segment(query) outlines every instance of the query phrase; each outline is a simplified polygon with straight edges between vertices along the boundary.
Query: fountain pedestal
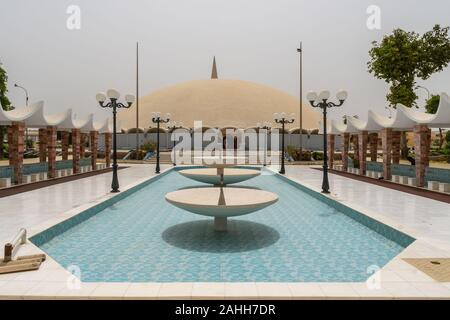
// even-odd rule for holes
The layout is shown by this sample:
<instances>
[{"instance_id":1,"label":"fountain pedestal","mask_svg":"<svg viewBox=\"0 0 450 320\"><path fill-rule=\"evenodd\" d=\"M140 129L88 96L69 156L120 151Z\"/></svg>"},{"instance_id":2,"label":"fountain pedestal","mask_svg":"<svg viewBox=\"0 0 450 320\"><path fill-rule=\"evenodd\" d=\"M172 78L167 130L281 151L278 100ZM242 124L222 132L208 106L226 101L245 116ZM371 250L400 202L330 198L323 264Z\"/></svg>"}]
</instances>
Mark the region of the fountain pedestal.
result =
<instances>
[{"instance_id":1,"label":"fountain pedestal","mask_svg":"<svg viewBox=\"0 0 450 320\"><path fill-rule=\"evenodd\" d=\"M173 205L177 207L196 214L213 217L215 218L215 230L220 231L226 231L228 217L245 215L262 209L273 204L278 201L278 196L270 192L256 189L240 188L218 188L199 188L183 189L166 194L166 200Z\"/></svg>"}]
</instances>

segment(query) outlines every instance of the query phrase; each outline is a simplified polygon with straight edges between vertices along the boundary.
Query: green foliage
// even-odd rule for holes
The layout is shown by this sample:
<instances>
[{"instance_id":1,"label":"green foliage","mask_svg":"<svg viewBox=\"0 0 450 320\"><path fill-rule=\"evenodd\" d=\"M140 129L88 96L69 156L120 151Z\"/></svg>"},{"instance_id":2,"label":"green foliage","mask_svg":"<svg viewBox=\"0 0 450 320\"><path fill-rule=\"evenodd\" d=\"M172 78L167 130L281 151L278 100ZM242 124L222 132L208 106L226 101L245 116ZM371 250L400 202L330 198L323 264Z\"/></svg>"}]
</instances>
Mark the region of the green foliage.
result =
<instances>
[{"instance_id":1,"label":"green foliage","mask_svg":"<svg viewBox=\"0 0 450 320\"><path fill-rule=\"evenodd\" d=\"M427 113L434 114L436 114L437 111L439 106L440 100L440 96L438 95L432 95L426 102L425 108Z\"/></svg>"},{"instance_id":2,"label":"green foliage","mask_svg":"<svg viewBox=\"0 0 450 320\"><path fill-rule=\"evenodd\" d=\"M32 139L27 139L25 142L27 150L28 149L32 149L34 147L34 143Z\"/></svg>"},{"instance_id":3,"label":"green foliage","mask_svg":"<svg viewBox=\"0 0 450 320\"><path fill-rule=\"evenodd\" d=\"M316 151L312 152L312 158L317 161L321 161L324 160L324 153L322 152L321 152Z\"/></svg>"},{"instance_id":4,"label":"green foliage","mask_svg":"<svg viewBox=\"0 0 450 320\"><path fill-rule=\"evenodd\" d=\"M445 137L445 139L447 146L450 146L450 131L447 131Z\"/></svg>"},{"instance_id":5,"label":"green foliage","mask_svg":"<svg viewBox=\"0 0 450 320\"><path fill-rule=\"evenodd\" d=\"M156 143L154 141L150 140L147 141L141 145L140 149L146 152L151 151L155 151L156 149Z\"/></svg>"},{"instance_id":6,"label":"green foliage","mask_svg":"<svg viewBox=\"0 0 450 320\"><path fill-rule=\"evenodd\" d=\"M8 91L7 89L7 85L8 77L6 72L2 67L0 63L0 102L4 110L11 110L12 108L11 103L7 96L6 95Z\"/></svg>"},{"instance_id":7,"label":"green foliage","mask_svg":"<svg viewBox=\"0 0 450 320\"><path fill-rule=\"evenodd\" d=\"M449 27L442 28L436 24L433 29L421 36L417 33L413 32L408 32L401 29L395 29L392 34L385 36L380 43L373 41L373 47L369 52L371 60L368 63L369 72L374 74L376 78L384 80L391 85L387 98L390 105L394 107L400 103L408 107L417 107L416 101L418 97L414 91L416 88L416 77L424 80L428 79L432 74L442 71L450 62L450 39L448 35Z\"/></svg>"}]
</instances>

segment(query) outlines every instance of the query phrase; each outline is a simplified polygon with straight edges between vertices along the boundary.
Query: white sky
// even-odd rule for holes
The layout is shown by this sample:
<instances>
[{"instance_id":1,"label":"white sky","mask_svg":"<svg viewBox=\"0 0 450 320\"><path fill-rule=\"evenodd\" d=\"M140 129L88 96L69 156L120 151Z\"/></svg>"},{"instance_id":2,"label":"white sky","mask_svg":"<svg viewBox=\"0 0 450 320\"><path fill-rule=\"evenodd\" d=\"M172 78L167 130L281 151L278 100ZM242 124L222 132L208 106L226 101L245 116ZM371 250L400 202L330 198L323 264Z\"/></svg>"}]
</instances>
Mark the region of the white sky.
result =
<instances>
[{"instance_id":1,"label":"white sky","mask_svg":"<svg viewBox=\"0 0 450 320\"><path fill-rule=\"evenodd\" d=\"M95 101L95 93L114 87L122 93L135 92L135 42L140 41L141 77L140 86L141 96L166 86L194 79L210 78L212 56L216 55L219 78L247 80L272 86L298 97L298 43L302 39L304 50L304 92L326 88L333 93L341 88L349 90L349 98L343 109L332 111L332 118L341 118L343 114L366 116L369 107L385 114L387 85L368 73L366 65L371 42L399 27L421 33L430 30L434 24L450 25L450 2L445 0L314 0L69 0L0 0L0 60L9 75L9 97L16 106L25 105L24 92L12 86L17 82L29 90L31 101L44 100L47 112L57 112L72 106L80 117L93 111L99 119L109 116L108 112L98 107ZM427 87L434 93L445 92L450 93L450 68L426 81L417 82ZM66 26L67 15L66 10L69 5L78 5L81 9L81 30L69 30ZM381 30L369 30L366 26L367 15L366 10L369 5L378 5L381 9ZM427 96L425 90L418 90L421 101Z\"/></svg>"}]
</instances>

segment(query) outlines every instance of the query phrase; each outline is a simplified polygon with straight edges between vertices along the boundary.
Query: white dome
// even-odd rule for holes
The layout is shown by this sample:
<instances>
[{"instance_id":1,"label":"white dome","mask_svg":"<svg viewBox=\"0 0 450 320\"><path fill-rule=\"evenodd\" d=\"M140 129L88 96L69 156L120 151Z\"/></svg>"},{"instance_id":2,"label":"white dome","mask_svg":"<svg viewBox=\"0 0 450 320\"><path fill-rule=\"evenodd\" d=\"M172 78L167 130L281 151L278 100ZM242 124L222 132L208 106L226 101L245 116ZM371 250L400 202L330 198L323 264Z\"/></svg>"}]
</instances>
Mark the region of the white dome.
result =
<instances>
[{"instance_id":1,"label":"white dome","mask_svg":"<svg viewBox=\"0 0 450 320\"><path fill-rule=\"evenodd\" d=\"M193 127L194 120L203 120L203 127L216 127L220 128L229 127L246 128L255 127L258 122L273 121L273 112L295 113L296 121L288 128L298 128L299 100L295 97L270 87L246 81L236 80L208 79L210 80L195 80L179 84L162 89L139 99L139 117L140 127L146 127L155 126L151 122L151 113L157 111L164 113L171 113L173 120L183 122L184 127ZM320 114L308 105L304 104L303 111L303 129L314 129L319 127ZM129 129L135 127L136 109L134 105L132 108L119 112L119 119L122 127Z\"/></svg>"}]
</instances>

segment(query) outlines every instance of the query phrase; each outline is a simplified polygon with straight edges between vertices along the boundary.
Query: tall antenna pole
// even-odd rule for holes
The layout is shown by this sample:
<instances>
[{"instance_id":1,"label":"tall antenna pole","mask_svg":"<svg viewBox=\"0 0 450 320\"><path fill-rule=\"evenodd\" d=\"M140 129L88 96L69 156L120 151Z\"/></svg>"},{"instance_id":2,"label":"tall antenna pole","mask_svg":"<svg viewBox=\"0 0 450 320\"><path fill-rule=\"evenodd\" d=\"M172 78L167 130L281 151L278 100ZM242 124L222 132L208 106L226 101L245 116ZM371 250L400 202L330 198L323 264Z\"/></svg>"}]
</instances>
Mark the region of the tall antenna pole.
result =
<instances>
[{"instance_id":1,"label":"tall antenna pole","mask_svg":"<svg viewBox=\"0 0 450 320\"><path fill-rule=\"evenodd\" d=\"M136 46L136 159L139 160L139 109L139 44L137 41Z\"/></svg>"},{"instance_id":2,"label":"tall antenna pole","mask_svg":"<svg viewBox=\"0 0 450 320\"><path fill-rule=\"evenodd\" d=\"M300 79L299 88L299 94L300 102L299 113L300 133L300 160L302 160L303 154L303 143L302 145L303 139L303 124L302 120L303 120L302 114L303 104L303 89L302 68L302 52L303 54L302 47L302 42L300 42L300 45L296 52L299 52L299 63L300 61L299 70L299 81Z\"/></svg>"}]
</instances>

